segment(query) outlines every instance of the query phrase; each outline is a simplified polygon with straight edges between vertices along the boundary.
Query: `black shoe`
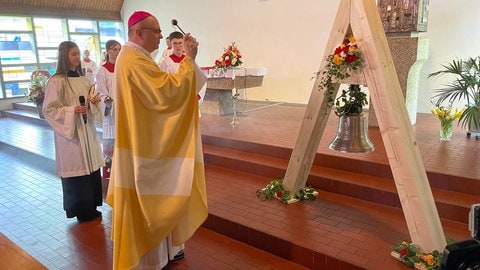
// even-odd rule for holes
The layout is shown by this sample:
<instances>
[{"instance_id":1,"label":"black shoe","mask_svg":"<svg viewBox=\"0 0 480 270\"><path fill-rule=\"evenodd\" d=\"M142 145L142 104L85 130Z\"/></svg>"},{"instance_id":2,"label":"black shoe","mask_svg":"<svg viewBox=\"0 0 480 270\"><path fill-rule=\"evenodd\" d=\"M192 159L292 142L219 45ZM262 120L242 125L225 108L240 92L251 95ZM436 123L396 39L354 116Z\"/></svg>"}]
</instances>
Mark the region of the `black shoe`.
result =
<instances>
[{"instance_id":1,"label":"black shoe","mask_svg":"<svg viewBox=\"0 0 480 270\"><path fill-rule=\"evenodd\" d=\"M88 217L82 216L77 216L77 219L78 223L82 223L92 221L96 219L96 217L94 216L86 216Z\"/></svg>"},{"instance_id":2,"label":"black shoe","mask_svg":"<svg viewBox=\"0 0 480 270\"><path fill-rule=\"evenodd\" d=\"M178 261L182 259L184 259L185 255L184 256L184 252L183 250L179 252L178 252L171 261L173 262Z\"/></svg>"}]
</instances>

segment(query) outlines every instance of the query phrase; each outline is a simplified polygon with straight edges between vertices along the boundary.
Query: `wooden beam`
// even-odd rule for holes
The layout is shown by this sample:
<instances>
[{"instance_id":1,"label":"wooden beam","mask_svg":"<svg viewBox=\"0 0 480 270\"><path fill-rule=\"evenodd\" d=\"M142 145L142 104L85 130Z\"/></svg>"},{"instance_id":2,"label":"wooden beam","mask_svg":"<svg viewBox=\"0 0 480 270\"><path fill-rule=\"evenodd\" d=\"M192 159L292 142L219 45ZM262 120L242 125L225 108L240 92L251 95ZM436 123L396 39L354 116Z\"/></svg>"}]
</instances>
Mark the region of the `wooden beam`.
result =
<instances>
[{"instance_id":1,"label":"wooden beam","mask_svg":"<svg viewBox=\"0 0 480 270\"><path fill-rule=\"evenodd\" d=\"M328 99L325 97L323 89L319 89L321 76L317 76L313 87L300 130L299 134L292 153L283 182L286 189L296 192L301 188L305 186L321 138L323 134L331 112L332 106L328 104ZM337 12L336 19L330 33L329 40L326 47L323 58L321 60L320 71L323 70L327 63L325 57L333 52L336 47L342 42L349 29L350 7L350 0L341 0L340 7ZM336 96L339 86L338 84L334 91L333 95Z\"/></svg>"},{"instance_id":2,"label":"wooden beam","mask_svg":"<svg viewBox=\"0 0 480 270\"><path fill-rule=\"evenodd\" d=\"M412 241L427 251L439 250L443 252L446 242L443 230L414 133L410 122L404 99L391 54L375 1L371 0L352 1L351 27L353 32L359 41L359 45L364 55L366 66L363 70L367 81L369 90L387 155Z\"/></svg>"}]
</instances>

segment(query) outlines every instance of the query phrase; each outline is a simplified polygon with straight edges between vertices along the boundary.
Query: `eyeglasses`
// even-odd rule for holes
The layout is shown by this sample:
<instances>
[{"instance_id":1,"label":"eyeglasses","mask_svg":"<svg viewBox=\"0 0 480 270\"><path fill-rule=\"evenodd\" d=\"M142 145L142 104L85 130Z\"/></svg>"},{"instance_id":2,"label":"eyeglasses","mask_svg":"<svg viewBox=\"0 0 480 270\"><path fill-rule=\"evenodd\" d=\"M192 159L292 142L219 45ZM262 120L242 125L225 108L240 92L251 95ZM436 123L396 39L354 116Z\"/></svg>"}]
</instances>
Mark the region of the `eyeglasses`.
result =
<instances>
[{"instance_id":1,"label":"eyeglasses","mask_svg":"<svg viewBox=\"0 0 480 270\"><path fill-rule=\"evenodd\" d=\"M161 34L162 30L161 29L149 28L143 27L145 28L141 28L142 30L145 29L150 30L154 33L157 34Z\"/></svg>"}]
</instances>

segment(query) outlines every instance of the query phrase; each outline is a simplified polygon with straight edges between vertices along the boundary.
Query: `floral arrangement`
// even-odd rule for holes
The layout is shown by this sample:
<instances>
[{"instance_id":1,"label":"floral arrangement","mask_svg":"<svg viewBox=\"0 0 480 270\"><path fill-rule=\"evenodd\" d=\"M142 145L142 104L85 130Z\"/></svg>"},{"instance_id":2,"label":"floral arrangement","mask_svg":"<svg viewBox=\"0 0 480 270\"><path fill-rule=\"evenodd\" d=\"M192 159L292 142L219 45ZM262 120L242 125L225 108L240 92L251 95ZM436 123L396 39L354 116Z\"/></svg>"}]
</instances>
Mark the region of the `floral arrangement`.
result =
<instances>
[{"instance_id":1,"label":"floral arrangement","mask_svg":"<svg viewBox=\"0 0 480 270\"><path fill-rule=\"evenodd\" d=\"M451 103L447 106L438 105L437 103L436 107L431 110L431 113L437 116L441 123L440 136L442 140L449 140L452 134L453 128L453 121L460 118L462 116L464 109L455 108L453 111L451 107Z\"/></svg>"},{"instance_id":2,"label":"floral arrangement","mask_svg":"<svg viewBox=\"0 0 480 270\"><path fill-rule=\"evenodd\" d=\"M452 122L455 120L460 118L462 114L464 109L454 108L456 109L452 111L451 104L448 106L436 105L436 107L431 110L431 113L437 116L439 120L443 123L448 122Z\"/></svg>"},{"instance_id":3,"label":"floral arrangement","mask_svg":"<svg viewBox=\"0 0 480 270\"><path fill-rule=\"evenodd\" d=\"M282 183L282 180L272 180L266 187L260 190L257 190L256 194L258 198L262 201L271 200L269 199L275 198L280 199L283 203L287 203L291 198L291 192L285 189ZM315 199L316 193L314 189L310 187L304 187L299 190L292 198L302 201L303 200L311 200Z\"/></svg>"},{"instance_id":4,"label":"floral arrangement","mask_svg":"<svg viewBox=\"0 0 480 270\"><path fill-rule=\"evenodd\" d=\"M328 55L326 59L327 63L323 71L317 73L317 76L321 74L322 78L319 87L325 90L325 94L328 98L328 102L332 107L334 103L334 98L333 93L336 85L341 80L349 78L352 72L360 70L363 66L363 60L361 52L356 42L356 38L352 35L346 37L340 45L336 47L333 54ZM366 96L362 97L366 102ZM360 104L365 102L360 100Z\"/></svg>"},{"instance_id":5,"label":"floral arrangement","mask_svg":"<svg viewBox=\"0 0 480 270\"><path fill-rule=\"evenodd\" d=\"M402 241L401 243L393 247L391 255L396 258L402 262L407 266L413 268L425 270L435 270L440 269L441 264L443 257L443 253L435 250L431 253L422 253L416 245L407 241Z\"/></svg>"},{"instance_id":6,"label":"floral arrangement","mask_svg":"<svg viewBox=\"0 0 480 270\"><path fill-rule=\"evenodd\" d=\"M227 47L224 51L222 55L215 62L214 70L215 69L226 69L239 66L243 63L241 59L242 57L238 48L236 47L235 42L231 42L233 43Z\"/></svg>"},{"instance_id":7,"label":"floral arrangement","mask_svg":"<svg viewBox=\"0 0 480 270\"><path fill-rule=\"evenodd\" d=\"M363 62L360 56L361 54L357 44L356 43L356 39L354 36L350 36L344 39L343 43L338 46L337 47L334 52L333 57L331 60L337 67L342 68L350 68L354 70L361 66Z\"/></svg>"},{"instance_id":8,"label":"floral arrangement","mask_svg":"<svg viewBox=\"0 0 480 270\"><path fill-rule=\"evenodd\" d=\"M32 79L30 84L28 97L27 102L33 103L38 106L39 105L43 103L45 95L45 88L46 82L48 78L44 75L39 73L32 75Z\"/></svg>"}]
</instances>

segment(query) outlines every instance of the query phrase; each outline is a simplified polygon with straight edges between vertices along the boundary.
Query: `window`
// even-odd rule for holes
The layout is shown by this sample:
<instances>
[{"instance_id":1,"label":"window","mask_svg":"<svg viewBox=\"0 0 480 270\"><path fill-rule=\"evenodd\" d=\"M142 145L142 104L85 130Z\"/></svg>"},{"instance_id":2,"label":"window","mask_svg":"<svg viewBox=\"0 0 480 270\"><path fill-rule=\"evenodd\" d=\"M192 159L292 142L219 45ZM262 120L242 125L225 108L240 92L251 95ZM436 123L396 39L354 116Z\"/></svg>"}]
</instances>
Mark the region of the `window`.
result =
<instances>
[{"instance_id":1,"label":"window","mask_svg":"<svg viewBox=\"0 0 480 270\"><path fill-rule=\"evenodd\" d=\"M2 65L15 64L35 63L36 61L35 51L34 48L33 35L29 34L8 34L4 33L0 35L0 60Z\"/></svg>"},{"instance_id":2,"label":"window","mask_svg":"<svg viewBox=\"0 0 480 270\"><path fill-rule=\"evenodd\" d=\"M37 69L47 70L53 75L56 69L58 45L65 40L76 42L82 52L87 49L90 51L90 56L98 65L101 61L101 51L104 50L105 42L110 39L115 39L124 45L124 27L122 22L87 20L75 20L56 18L46 18L11 16L0 16L0 99L23 96L27 96L31 73Z\"/></svg>"},{"instance_id":3,"label":"window","mask_svg":"<svg viewBox=\"0 0 480 270\"><path fill-rule=\"evenodd\" d=\"M10 31L12 30L12 26L15 26L15 31L32 31L31 17L24 17L4 16L0 16L0 31Z\"/></svg>"}]
</instances>

